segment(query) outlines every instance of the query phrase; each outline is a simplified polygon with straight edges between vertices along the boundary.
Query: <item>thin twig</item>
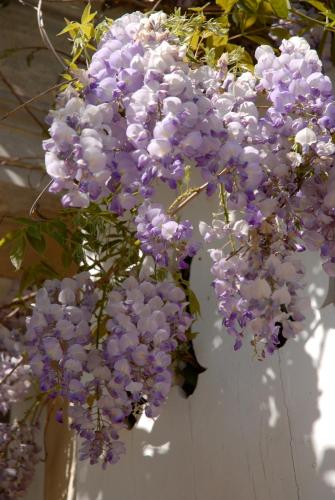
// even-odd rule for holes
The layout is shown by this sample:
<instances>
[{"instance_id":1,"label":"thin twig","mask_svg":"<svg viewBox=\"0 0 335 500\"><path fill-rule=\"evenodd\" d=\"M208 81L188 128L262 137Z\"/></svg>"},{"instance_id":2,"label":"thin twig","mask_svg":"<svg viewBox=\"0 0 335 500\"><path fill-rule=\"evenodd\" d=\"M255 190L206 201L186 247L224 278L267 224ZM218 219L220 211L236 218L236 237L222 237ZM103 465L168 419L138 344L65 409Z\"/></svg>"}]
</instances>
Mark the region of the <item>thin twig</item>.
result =
<instances>
[{"instance_id":1,"label":"thin twig","mask_svg":"<svg viewBox=\"0 0 335 500\"><path fill-rule=\"evenodd\" d=\"M169 215L173 216L174 215L191 201L208 186L209 182L207 182L202 185L196 188L193 188L192 191L189 196L183 200L182 202L175 207L174 208L172 204L171 210L168 210ZM228 170L225 168L217 174L218 178Z\"/></svg>"},{"instance_id":2,"label":"thin twig","mask_svg":"<svg viewBox=\"0 0 335 500\"><path fill-rule=\"evenodd\" d=\"M205 183L197 188L195 188L189 196L185 199L176 207L173 210L169 211L169 213L172 217L174 215L186 205L201 192L208 186L208 182Z\"/></svg>"},{"instance_id":3,"label":"thin twig","mask_svg":"<svg viewBox=\"0 0 335 500\"><path fill-rule=\"evenodd\" d=\"M30 170L40 170L38 171L44 170L42 166L33 165L27 162L23 162L21 158L13 158L2 156L0 156L0 165L3 166L7 166L5 165L12 166L22 168Z\"/></svg>"},{"instance_id":4,"label":"thin twig","mask_svg":"<svg viewBox=\"0 0 335 500\"><path fill-rule=\"evenodd\" d=\"M20 307L17 307L11 311L6 315L5 315L4 319L7 320L11 319L11 318L16 316L16 314L20 312Z\"/></svg>"},{"instance_id":5,"label":"thin twig","mask_svg":"<svg viewBox=\"0 0 335 500\"><path fill-rule=\"evenodd\" d=\"M2 121L6 119L13 114L32 102L40 98L54 90L64 85L64 81L51 87L40 93L29 99L22 104L18 106L10 111L4 114L0 119L0 121Z\"/></svg>"},{"instance_id":6,"label":"thin twig","mask_svg":"<svg viewBox=\"0 0 335 500\"><path fill-rule=\"evenodd\" d=\"M42 46L32 46L16 47L12 49L5 49L0 52L0 60L9 57L17 52L26 51L26 50L30 51L35 52L43 50L49 50L49 47L44 46L40 45ZM59 49L55 49L57 53L58 53L69 59L70 55L64 51ZM60 1L58 0L54 0L58 2ZM70 0L73 1L78 1L76 0Z\"/></svg>"},{"instance_id":7,"label":"thin twig","mask_svg":"<svg viewBox=\"0 0 335 500\"><path fill-rule=\"evenodd\" d=\"M22 357L21 359L11 370L0 382L0 386L3 385L14 372L24 361L24 360Z\"/></svg>"},{"instance_id":8,"label":"thin twig","mask_svg":"<svg viewBox=\"0 0 335 500\"><path fill-rule=\"evenodd\" d=\"M10 308L19 304L23 304L36 296L36 292L32 292L28 294L21 297L18 297L14 299L10 302L5 304L0 305L0 310L6 309Z\"/></svg>"},{"instance_id":9,"label":"thin twig","mask_svg":"<svg viewBox=\"0 0 335 500\"><path fill-rule=\"evenodd\" d=\"M42 130L44 133L46 130L46 128L44 124L39 119L31 110L26 103L22 97L18 94L13 86L1 71L0 72L0 77L1 79L15 97L19 103L23 106L25 110L30 116L38 125Z\"/></svg>"},{"instance_id":10,"label":"thin twig","mask_svg":"<svg viewBox=\"0 0 335 500\"><path fill-rule=\"evenodd\" d=\"M160 4L162 0L157 0L152 9L152 11L155 11L158 7Z\"/></svg>"},{"instance_id":11,"label":"thin twig","mask_svg":"<svg viewBox=\"0 0 335 500\"><path fill-rule=\"evenodd\" d=\"M246 247L243 245L236 250L229 254L229 256L227 256L225 260L227 261L231 259L231 258L235 256L244 248Z\"/></svg>"},{"instance_id":12,"label":"thin twig","mask_svg":"<svg viewBox=\"0 0 335 500\"><path fill-rule=\"evenodd\" d=\"M291 7L291 9L290 9L292 13L297 15L309 21L309 22L313 24L317 24L324 27L324 29L329 30L327 31L335 32L335 30L328 26L327 23L326 23L314 18L312 18L295 9Z\"/></svg>"},{"instance_id":13,"label":"thin twig","mask_svg":"<svg viewBox=\"0 0 335 500\"><path fill-rule=\"evenodd\" d=\"M32 205L29 212L30 217L33 217L37 211L38 204L40 200L45 193L54 181L52 178L39 194ZM39 213L40 217L42 216ZM45 219L44 217L41 218Z\"/></svg>"},{"instance_id":14,"label":"thin twig","mask_svg":"<svg viewBox=\"0 0 335 500\"><path fill-rule=\"evenodd\" d=\"M58 54L51 41L45 29L44 24L42 9L42 6L43 0L39 0L37 8L36 7L37 13L37 21L41 37L46 46L50 49L54 56L64 69L66 69L66 66L63 61Z\"/></svg>"},{"instance_id":15,"label":"thin twig","mask_svg":"<svg viewBox=\"0 0 335 500\"><path fill-rule=\"evenodd\" d=\"M248 31L235 35L232 36L227 39L230 41L232 41L231 40L243 37L248 37L248 35L251 35L256 33L265 31L268 28L263 27L261 28L260 28Z\"/></svg>"},{"instance_id":16,"label":"thin twig","mask_svg":"<svg viewBox=\"0 0 335 500\"><path fill-rule=\"evenodd\" d=\"M46 461L48 457L47 437L48 429L50 424L51 418L51 416L55 409L56 404L56 400L52 401L48 409L46 421L44 428L43 436L44 456L44 461Z\"/></svg>"}]
</instances>

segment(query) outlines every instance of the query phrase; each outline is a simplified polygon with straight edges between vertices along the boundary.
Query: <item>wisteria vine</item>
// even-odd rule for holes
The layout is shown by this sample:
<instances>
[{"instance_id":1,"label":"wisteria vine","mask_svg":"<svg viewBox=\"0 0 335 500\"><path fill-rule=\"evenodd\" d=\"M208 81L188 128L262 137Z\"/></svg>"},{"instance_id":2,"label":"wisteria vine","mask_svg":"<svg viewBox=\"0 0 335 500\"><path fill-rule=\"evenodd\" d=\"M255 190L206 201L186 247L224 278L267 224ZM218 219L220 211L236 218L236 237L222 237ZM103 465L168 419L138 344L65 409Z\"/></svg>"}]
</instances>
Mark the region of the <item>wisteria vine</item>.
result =
<instances>
[{"instance_id":1,"label":"wisteria vine","mask_svg":"<svg viewBox=\"0 0 335 500\"><path fill-rule=\"evenodd\" d=\"M294 36L281 42L278 50L264 44L256 49L254 73L233 69L224 54L214 66L204 59L197 61L189 57L185 46L169 26L167 16L161 12L147 15L138 12L118 18L105 32L86 70L79 71L79 80L66 86L48 117L50 139L44 141L46 170L53 181L49 191L60 194L65 211L84 211L92 207L109 222L110 234L95 233L105 251L115 247L103 260L84 249L76 276L47 280L37 292L27 320L23 346L19 354L12 340L1 344L1 413L5 415L13 402L24 397L34 379L46 400L60 399L71 418L71 426L82 439L80 458L105 465L117 462L125 450L120 434L134 416L144 411L149 418L158 416L186 354L190 352L191 326L196 319L195 300L183 273L202 245L208 248L212 262L213 287L224 332L233 337L236 351L249 341L260 360L272 354L304 329L304 269L299 255L306 250L319 251L325 273L335 277L335 186L334 161L335 103L331 81L323 72L320 59L304 38ZM24 465L11 466L12 461L24 462L19 446L11 451L21 431L5 423L0 433L0 454L7 482L15 480L18 492L25 480ZM184 215L196 196L216 197L218 208L210 224L199 220L199 232ZM32 430L25 434L22 446L35 456L38 450L31 442ZM158 202L162 191L173 200L169 206ZM8 330L8 340L17 335ZM61 408L56 417L62 423Z\"/></svg>"}]
</instances>

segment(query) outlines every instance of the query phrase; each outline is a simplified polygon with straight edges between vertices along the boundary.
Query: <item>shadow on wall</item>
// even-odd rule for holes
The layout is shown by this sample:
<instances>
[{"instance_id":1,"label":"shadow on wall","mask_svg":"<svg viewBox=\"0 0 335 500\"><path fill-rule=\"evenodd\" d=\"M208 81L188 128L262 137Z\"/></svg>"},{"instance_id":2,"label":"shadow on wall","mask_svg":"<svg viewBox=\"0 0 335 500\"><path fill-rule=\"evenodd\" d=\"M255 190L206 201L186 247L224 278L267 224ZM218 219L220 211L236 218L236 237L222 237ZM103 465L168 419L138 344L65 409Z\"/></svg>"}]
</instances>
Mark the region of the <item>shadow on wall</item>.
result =
<instances>
[{"instance_id":1,"label":"shadow on wall","mask_svg":"<svg viewBox=\"0 0 335 500\"><path fill-rule=\"evenodd\" d=\"M313 310L307 320L310 329L296 341L288 342L281 351L262 363L254 360L247 344L240 353L234 353L231 339L222 334L219 328L211 288L202 286L208 279L208 258L203 254L201 265L195 265L192 276L193 286L203 305L202 317L196 328L202 333L196 340L196 349L199 359L208 369L201 377L196 393L188 400L182 398L175 388L162 414L155 423L142 419L137 429L131 433L125 433L127 453L120 463L104 472L98 468L79 464L77 500L288 500L330 500L335 498L335 434L333 430L332 381L335 371L331 362L335 346L327 335L332 326L333 306L318 312L316 308L322 304L327 283L325 275L313 263L314 256L307 256L308 283L312 298Z\"/></svg>"}]
</instances>

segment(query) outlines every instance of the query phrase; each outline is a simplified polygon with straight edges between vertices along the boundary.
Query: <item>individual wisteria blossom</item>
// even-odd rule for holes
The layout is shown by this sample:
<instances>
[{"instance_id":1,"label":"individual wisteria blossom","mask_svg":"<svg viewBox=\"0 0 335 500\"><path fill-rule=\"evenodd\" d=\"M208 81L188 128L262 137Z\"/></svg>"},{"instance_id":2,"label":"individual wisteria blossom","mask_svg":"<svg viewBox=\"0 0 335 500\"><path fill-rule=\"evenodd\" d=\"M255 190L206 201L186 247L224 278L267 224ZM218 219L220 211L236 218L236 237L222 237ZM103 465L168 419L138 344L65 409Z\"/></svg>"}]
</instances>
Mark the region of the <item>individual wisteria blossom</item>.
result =
<instances>
[{"instance_id":1,"label":"individual wisteria blossom","mask_svg":"<svg viewBox=\"0 0 335 500\"><path fill-rule=\"evenodd\" d=\"M36 442L35 437L36 429L28 424L18 423L8 424L4 423L0 423L0 496L1 500L15 500L24 496L34 474L36 465L41 459L41 451Z\"/></svg>"},{"instance_id":2,"label":"individual wisteria blossom","mask_svg":"<svg viewBox=\"0 0 335 500\"><path fill-rule=\"evenodd\" d=\"M6 416L10 411L12 405L20 401L23 401L28 394L32 383L30 366L22 359L23 350L22 335L17 331L8 329L0 324L0 416Z\"/></svg>"},{"instance_id":3,"label":"individual wisteria blossom","mask_svg":"<svg viewBox=\"0 0 335 500\"><path fill-rule=\"evenodd\" d=\"M72 420L72 428L76 430L83 440L80 457L94 463L101 461L104 465L117 462L125 450L124 445L119 439L119 431L126 426L127 418L142 406L148 416L153 417L157 415L170 390L173 376L171 367L174 353L180 344L187 340L186 332L194 319L184 310L187 304L184 291L172 282L166 280L157 283L150 279L138 281L135 277L130 277L110 292L103 316L104 330L99 319L93 320L92 312L95 302L92 284L85 273L71 279L65 278L62 282L48 281L37 294L35 308L28 324L27 347L33 371L40 382L42 391L52 398L58 395L70 403L69 414ZM57 418L62 421L61 410Z\"/></svg>"}]
</instances>

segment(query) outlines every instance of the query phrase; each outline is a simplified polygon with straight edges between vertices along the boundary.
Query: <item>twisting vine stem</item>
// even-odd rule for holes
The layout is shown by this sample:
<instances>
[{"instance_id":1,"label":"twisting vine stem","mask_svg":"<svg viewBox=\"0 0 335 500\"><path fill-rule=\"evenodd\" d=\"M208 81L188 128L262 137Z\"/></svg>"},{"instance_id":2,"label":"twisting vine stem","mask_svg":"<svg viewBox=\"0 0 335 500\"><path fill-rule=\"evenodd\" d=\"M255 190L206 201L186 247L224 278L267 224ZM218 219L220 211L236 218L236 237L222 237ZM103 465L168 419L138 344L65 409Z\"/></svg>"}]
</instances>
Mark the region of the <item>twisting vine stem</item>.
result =
<instances>
[{"instance_id":1,"label":"twisting vine stem","mask_svg":"<svg viewBox=\"0 0 335 500\"><path fill-rule=\"evenodd\" d=\"M42 39L45 44L50 50L56 59L65 70L66 66L54 47L45 29L43 16L42 7L43 0L39 0L38 4L36 8L37 14L37 20L38 26L40 33Z\"/></svg>"}]
</instances>

